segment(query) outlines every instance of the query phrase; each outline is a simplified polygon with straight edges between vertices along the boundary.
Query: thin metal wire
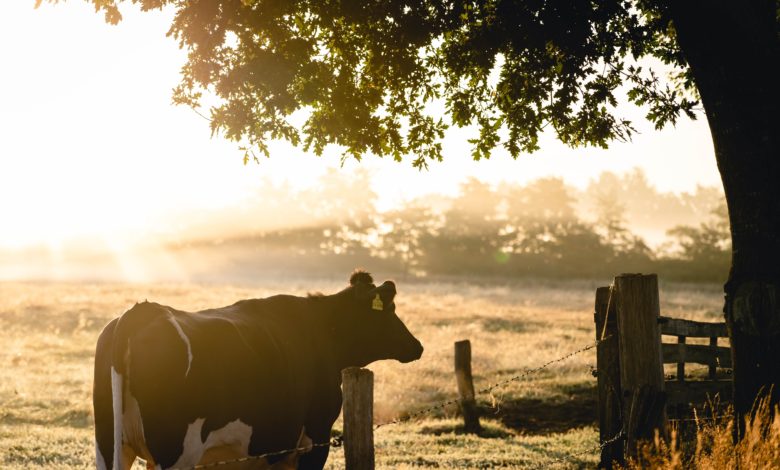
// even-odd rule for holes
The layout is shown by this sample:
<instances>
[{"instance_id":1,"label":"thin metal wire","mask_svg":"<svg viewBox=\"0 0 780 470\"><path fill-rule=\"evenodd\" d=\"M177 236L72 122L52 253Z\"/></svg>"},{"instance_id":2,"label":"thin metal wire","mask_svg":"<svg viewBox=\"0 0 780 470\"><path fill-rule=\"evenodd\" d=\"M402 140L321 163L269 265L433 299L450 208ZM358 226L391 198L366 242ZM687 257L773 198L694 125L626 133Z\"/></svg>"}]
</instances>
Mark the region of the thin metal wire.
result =
<instances>
[{"instance_id":1,"label":"thin metal wire","mask_svg":"<svg viewBox=\"0 0 780 470\"><path fill-rule=\"evenodd\" d=\"M504 380L496 382L476 391L475 395L488 394L496 389L524 379L530 375L537 373L556 363L558 363L596 347L601 343L613 337L609 335L589 345L543 364L535 368L528 369L521 373ZM392 420L387 422L381 423L374 426L374 430L391 425L399 424L444 408L448 406L456 404L460 402L461 398L454 398L440 403Z\"/></svg>"},{"instance_id":2,"label":"thin metal wire","mask_svg":"<svg viewBox=\"0 0 780 470\"><path fill-rule=\"evenodd\" d=\"M276 451L229 460L217 461L206 464L199 464L192 466L171 468L170 470L195 470L218 467L223 465L239 463L263 459L270 457L279 456L296 452L307 452L314 448L323 447L330 447L337 448L343 445L343 436L337 436L327 442L321 443L315 443L311 445Z\"/></svg>"},{"instance_id":3,"label":"thin metal wire","mask_svg":"<svg viewBox=\"0 0 780 470\"><path fill-rule=\"evenodd\" d=\"M343 436L338 436L327 442L313 444L309 446L287 449L234 459L214 462L186 467L177 467L170 470L196 470L216 467L224 465L251 461L298 452L308 451L313 448L324 447L340 447L343 443ZM589 345L543 364L535 368L526 370L522 373L501 381L496 382L484 388L477 390L477 394L489 393L498 388L523 379L530 375L541 371L552 365L594 348L612 336L607 336ZM455 398L423 409L400 418L396 418L391 421L375 425L374 430L387 426L407 422L415 418L460 402L460 398ZM612 439L614 440L603 442L602 447L614 441L618 436Z\"/></svg>"},{"instance_id":4,"label":"thin metal wire","mask_svg":"<svg viewBox=\"0 0 780 470\"><path fill-rule=\"evenodd\" d=\"M574 458L587 454L603 450L603 448L625 437L625 433L623 427L622 429L613 437L600 443L598 446L579 452L567 455L560 458L545 461L544 463L539 465L539 468L545 468L552 464L571 460ZM706 420L714 420L732 418L727 415L721 415L713 417L683 418L684 419L669 419L670 422L682 422Z\"/></svg>"},{"instance_id":5,"label":"thin metal wire","mask_svg":"<svg viewBox=\"0 0 780 470\"><path fill-rule=\"evenodd\" d=\"M712 421L733 419L733 416L729 415L717 415L719 416L705 417L683 418L671 418L667 420L670 422L683 422L706 421Z\"/></svg>"},{"instance_id":6,"label":"thin metal wire","mask_svg":"<svg viewBox=\"0 0 780 470\"><path fill-rule=\"evenodd\" d=\"M570 461L583 455L594 453L601 450L605 447L625 437L624 429L621 429L616 435L609 439L602 442L597 446L578 452L566 455L559 458L551 459L539 464L538 463L538 468L547 468L552 464Z\"/></svg>"}]
</instances>

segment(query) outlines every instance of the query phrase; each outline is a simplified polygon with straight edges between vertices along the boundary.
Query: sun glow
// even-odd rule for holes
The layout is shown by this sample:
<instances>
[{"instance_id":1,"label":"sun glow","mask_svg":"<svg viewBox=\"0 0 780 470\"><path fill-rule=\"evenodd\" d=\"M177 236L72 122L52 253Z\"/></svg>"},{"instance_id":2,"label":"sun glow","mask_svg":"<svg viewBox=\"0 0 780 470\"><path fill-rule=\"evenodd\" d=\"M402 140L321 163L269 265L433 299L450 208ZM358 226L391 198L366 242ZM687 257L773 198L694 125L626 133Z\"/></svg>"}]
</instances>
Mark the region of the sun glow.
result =
<instances>
[{"instance_id":1,"label":"sun glow","mask_svg":"<svg viewBox=\"0 0 780 470\"><path fill-rule=\"evenodd\" d=\"M52 255L51 266L63 261L73 246L101 247L114 254L131 278L144 271L131 261L133 246L142 243L153 246L170 235L186 230L188 220L199 212L235 206L256 195L261 181L288 182L293 189L315 184L318 177L339 164L337 148L321 159L284 143L271 144L272 159L245 166L236 144L210 135L207 122L188 108L171 106L171 90L177 83L186 55L166 33L172 17L172 11L142 13L130 5L123 8L124 21L117 26L106 25L89 4L79 1L43 5L34 11L32 1L0 2L0 40L5 46L2 53L3 72L0 76L0 215L0 249L22 250L32 246L45 246ZM641 120L641 110L631 111L642 133L630 144L614 144L610 150L565 148L550 135L542 136L542 151L513 161L499 150L489 162L470 162L467 130L452 129L444 143L446 162L432 164L429 172L416 172L409 163L367 158L360 164L349 160L340 172L368 169L382 209L425 193L454 194L464 179L473 176L494 184L504 181L519 183L550 175L561 176L567 183L582 187L604 170L624 172L639 165L661 190L692 190L698 184L719 185L706 121L683 122L675 129L655 132Z\"/></svg>"}]
</instances>

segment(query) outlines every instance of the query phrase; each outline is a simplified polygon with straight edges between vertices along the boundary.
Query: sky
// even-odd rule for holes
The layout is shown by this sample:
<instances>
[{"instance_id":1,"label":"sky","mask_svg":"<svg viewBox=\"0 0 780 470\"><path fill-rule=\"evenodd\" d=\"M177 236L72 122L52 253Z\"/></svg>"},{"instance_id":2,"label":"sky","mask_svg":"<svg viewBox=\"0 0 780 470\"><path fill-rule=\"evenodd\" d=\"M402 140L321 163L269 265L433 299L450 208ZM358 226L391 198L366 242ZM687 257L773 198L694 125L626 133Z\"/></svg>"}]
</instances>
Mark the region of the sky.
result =
<instances>
[{"instance_id":1,"label":"sky","mask_svg":"<svg viewBox=\"0 0 780 470\"><path fill-rule=\"evenodd\" d=\"M320 158L279 141L271 145L272 158L244 166L238 144L210 134L208 122L189 108L171 105L171 90L179 82L179 70L187 57L174 40L165 36L172 17L172 11L142 13L129 6L123 8L124 20L117 26L107 25L87 2L74 0L33 9L34 0L3 0L0 4L0 192L0 248L19 248L37 244L56 246L73 239L96 237L117 245L175 228L166 226L174 214L230 207L255 194L262 181L289 182L295 189L311 185L330 168L339 168L338 149L332 149ZM360 162L348 161L340 171L368 170L379 197L380 209L428 193L454 194L463 180L473 176L493 184L503 182L522 183L544 176L556 176L575 186L584 187L604 170L620 173L639 167L661 191L694 191L697 185L721 185L705 117L658 132L642 119L642 110L627 108L640 132L630 143L613 143L608 150L588 148L568 149L548 133L541 138L541 151L514 160L499 150L488 161L474 162L469 158L468 130L451 129L444 142L445 163L432 163L428 172L414 169L409 159L401 163L369 157Z\"/></svg>"}]
</instances>

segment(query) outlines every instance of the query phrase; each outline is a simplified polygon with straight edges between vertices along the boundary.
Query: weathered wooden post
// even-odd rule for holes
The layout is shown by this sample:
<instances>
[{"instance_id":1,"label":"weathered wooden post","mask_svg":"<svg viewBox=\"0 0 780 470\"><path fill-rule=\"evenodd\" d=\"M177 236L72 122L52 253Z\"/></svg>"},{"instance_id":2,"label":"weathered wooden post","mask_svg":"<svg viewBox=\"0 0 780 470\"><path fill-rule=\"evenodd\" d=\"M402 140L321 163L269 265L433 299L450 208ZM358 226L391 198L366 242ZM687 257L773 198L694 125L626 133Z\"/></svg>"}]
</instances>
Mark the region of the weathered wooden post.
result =
<instances>
[{"instance_id":1,"label":"weathered wooden post","mask_svg":"<svg viewBox=\"0 0 780 470\"><path fill-rule=\"evenodd\" d=\"M615 310L615 299L610 299L610 287L601 287L596 290L594 319L596 327L596 340L603 340L597 344L597 369L599 432L600 436L600 442L605 442L614 438L619 434L622 427L621 417L620 374L620 367L617 322ZM600 468L612 469L614 461L623 464L623 439L619 439L601 448Z\"/></svg>"},{"instance_id":2,"label":"weathered wooden post","mask_svg":"<svg viewBox=\"0 0 780 470\"><path fill-rule=\"evenodd\" d=\"M455 343L454 365L457 385L460 398L460 405L464 420L464 430L468 433L479 433L481 429L478 412L475 399L475 395L471 365L471 346L469 340L463 340Z\"/></svg>"},{"instance_id":3,"label":"weathered wooden post","mask_svg":"<svg viewBox=\"0 0 780 470\"><path fill-rule=\"evenodd\" d=\"M373 470L375 466L375 461L373 435L373 373L367 369L353 367L342 370L344 443L345 463L346 470Z\"/></svg>"},{"instance_id":4,"label":"weathered wooden post","mask_svg":"<svg viewBox=\"0 0 780 470\"><path fill-rule=\"evenodd\" d=\"M657 430L661 436L666 437L666 420L663 365L661 353L660 329L658 323L660 308L657 277L654 273L649 275L635 274L621 274L614 279L614 298L616 305L620 361L624 430L626 434L626 451L629 456L636 456L638 440L652 440Z\"/></svg>"}]
</instances>

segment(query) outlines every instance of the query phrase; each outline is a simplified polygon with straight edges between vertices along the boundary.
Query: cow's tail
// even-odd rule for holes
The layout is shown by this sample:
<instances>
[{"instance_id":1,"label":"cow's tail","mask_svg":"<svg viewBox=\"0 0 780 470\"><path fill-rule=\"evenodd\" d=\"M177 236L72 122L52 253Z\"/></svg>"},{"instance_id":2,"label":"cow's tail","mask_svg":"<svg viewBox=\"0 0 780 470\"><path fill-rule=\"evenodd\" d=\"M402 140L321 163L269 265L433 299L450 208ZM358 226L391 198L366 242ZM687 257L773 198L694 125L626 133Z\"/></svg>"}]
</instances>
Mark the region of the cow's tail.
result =
<instances>
[{"instance_id":1,"label":"cow's tail","mask_svg":"<svg viewBox=\"0 0 780 470\"><path fill-rule=\"evenodd\" d=\"M129 356L128 351L128 341L133 334L159 316L170 314L167 310L155 303L143 302L134 306L120 317L115 327L112 349L111 381L113 412L113 469L122 470L123 424L123 412L125 381L127 374Z\"/></svg>"}]
</instances>

